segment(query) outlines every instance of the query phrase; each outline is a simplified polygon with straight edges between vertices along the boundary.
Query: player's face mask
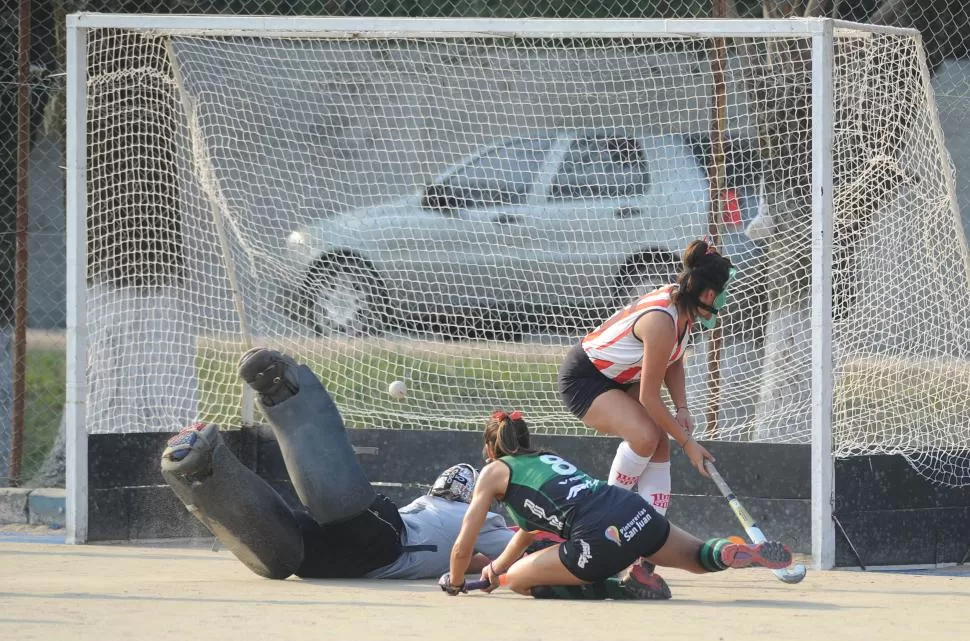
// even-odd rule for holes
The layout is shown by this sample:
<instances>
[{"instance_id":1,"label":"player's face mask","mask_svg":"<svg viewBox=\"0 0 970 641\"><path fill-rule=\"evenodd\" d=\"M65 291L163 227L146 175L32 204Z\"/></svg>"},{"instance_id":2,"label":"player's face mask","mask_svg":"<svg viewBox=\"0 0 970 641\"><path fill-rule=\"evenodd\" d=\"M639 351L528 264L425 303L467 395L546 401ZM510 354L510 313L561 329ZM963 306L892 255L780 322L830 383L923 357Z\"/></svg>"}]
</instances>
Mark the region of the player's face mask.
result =
<instances>
[{"instance_id":1,"label":"player's face mask","mask_svg":"<svg viewBox=\"0 0 970 641\"><path fill-rule=\"evenodd\" d=\"M478 470L468 463L461 463L447 469L438 476L429 492L430 495L440 497L452 501L470 503L478 475Z\"/></svg>"},{"instance_id":2,"label":"player's face mask","mask_svg":"<svg viewBox=\"0 0 970 641\"><path fill-rule=\"evenodd\" d=\"M711 314L707 318L701 317L698 319L701 325L706 329L713 329L716 325L720 310L727 304L729 287L735 277L737 270L732 267L729 271L729 276L723 288L717 295L710 306L700 302L699 306Z\"/></svg>"}]
</instances>

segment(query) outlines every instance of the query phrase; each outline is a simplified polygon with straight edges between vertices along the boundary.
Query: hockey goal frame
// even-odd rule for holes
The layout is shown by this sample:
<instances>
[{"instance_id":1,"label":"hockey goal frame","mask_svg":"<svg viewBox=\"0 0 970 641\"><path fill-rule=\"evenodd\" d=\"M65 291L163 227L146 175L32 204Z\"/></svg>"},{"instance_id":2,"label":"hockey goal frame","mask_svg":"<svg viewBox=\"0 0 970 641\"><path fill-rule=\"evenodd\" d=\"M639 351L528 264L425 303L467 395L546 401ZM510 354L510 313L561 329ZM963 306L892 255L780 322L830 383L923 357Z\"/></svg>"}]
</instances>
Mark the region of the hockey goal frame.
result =
<instances>
[{"instance_id":1,"label":"hockey goal frame","mask_svg":"<svg viewBox=\"0 0 970 641\"><path fill-rule=\"evenodd\" d=\"M709 19L523 19L300 17L108 14L82 13L67 16L67 139L66 143L67 275L67 364L66 381L67 543L85 543L88 532L88 434L85 426L87 343L86 308L87 259L86 252L86 40L88 30L105 28L134 29L162 34L250 35L261 34L277 37L319 37L357 39L404 36L447 37L667 37L727 38L732 37L786 38L801 37L811 40L812 152L812 352L811 432L812 486L811 510L813 567L827 570L835 566L835 532L832 514L834 471L832 431L832 289L833 187L832 152L834 36L839 29L920 37L915 30L873 26L826 19L725 20Z\"/></svg>"}]
</instances>

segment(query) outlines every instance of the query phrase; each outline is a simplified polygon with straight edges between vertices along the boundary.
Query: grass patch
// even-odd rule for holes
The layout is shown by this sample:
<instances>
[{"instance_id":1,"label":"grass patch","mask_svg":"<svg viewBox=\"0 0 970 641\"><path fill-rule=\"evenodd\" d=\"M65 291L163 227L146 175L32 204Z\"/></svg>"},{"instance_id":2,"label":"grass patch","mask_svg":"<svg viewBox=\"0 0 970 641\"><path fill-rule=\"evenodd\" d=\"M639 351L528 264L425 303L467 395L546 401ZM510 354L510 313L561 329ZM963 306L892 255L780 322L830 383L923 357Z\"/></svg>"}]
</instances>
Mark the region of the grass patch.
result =
<instances>
[{"instance_id":1,"label":"grass patch","mask_svg":"<svg viewBox=\"0 0 970 641\"><path fill-rule=\"evenodd\" d=\"M970 362L952 357L929 359L878 356L851 359L840 368L835 389L835 408L836 443L853 444L853 448L845 448L845 452L868 449L908 451L966 449L970 443Z\"/></svg>"},{"instance_id":2,"label":"grass patch","mask_svg":"<svg viewBox=\"0 0 970 641\"><path fill-rule=\"evenodd\" d=\"M478 430L494 408L521 409L539 434L592 434L562 408L556 392L556 373L566 348L488 343L426 343L363 339L282 346L292 353L312 355L300 358L327 384L350 428L431 429ZM840 452L847 455L869 449L876 451L964 447L970 442L970 364L956 359L925 360L881 357L853 359L839 367L835 384L835 439ZM64 400L65 354L62 348L30 348L27 354L27 392L23 476L28 479L38 468L57 436ZM198 350L200 417L230 427L239 425L242 387L234 368L243 348L230 342L207 341ZM405 380L409 389L406 399L397 402L387 394L387 385L394 380Z\"/></svg>"},{"instance_id":3,"label":"grass patch","mask_svg":"<svg viewBox=\"0 0 970 641\"><path fill-rule=\"evenodd\" d=\"M65 397L65 374L66 358L64 350L52 349L28 349L26 357L24 440L21 474L23 479L29 479L39 468L54 442L58 434Z\"/></svg>"},{"instance_id":4,"label":"grass patch","mask_svg":"<svg viewBox=\"0 0 970 641\"><path fill-rule=\"evenodd\" d=\"M577 432L586 429L562 410L544 425L542 415L560 404L556 391L556 375L562 355L556 351L543 355L530 354L528 363L518 360L516 354L492 349L408 348L386 345L361 349L359 344L347 343L326 346L301 359L325 382L350 428L378 427L396 429L480 429L487 416L496 408L516 408L533 417L537 429ZM235 374L236 350L212 345L199 353L200 395L203 400L202 414L205 419L230 424L237 420L241 386ZM408 396L400 401L394 400L387 392L388 383L401 379L408 385ZM562 428L563 422L572 422L574 427Z\"/></svg>"}]
</instances>

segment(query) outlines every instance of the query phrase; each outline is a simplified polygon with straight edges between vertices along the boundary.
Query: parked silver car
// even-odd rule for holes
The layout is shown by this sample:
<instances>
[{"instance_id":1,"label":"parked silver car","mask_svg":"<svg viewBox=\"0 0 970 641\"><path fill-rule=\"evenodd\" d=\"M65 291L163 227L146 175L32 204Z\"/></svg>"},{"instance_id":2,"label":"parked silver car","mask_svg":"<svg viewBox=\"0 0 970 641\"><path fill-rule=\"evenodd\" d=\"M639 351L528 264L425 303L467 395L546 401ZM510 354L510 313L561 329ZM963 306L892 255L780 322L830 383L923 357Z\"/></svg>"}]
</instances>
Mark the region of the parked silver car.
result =
<instances>
[{"instance_id":1,"label":"parked silver car","mask_svg":"<svg viewBox=\"0 0 970 641\"><path fill-rule=\"evenodd\" d=\"M536 324L532 331L561 331L565 325L590 324L612 308L642 292L670 281L676 275L685 240L708 235L710 143L702 136L640 135L624 131L541 131L533 135L499 141L442 173L420 192L392 202L337 214L289 232L286 272L302 274L288 296L291 313L320 332L337 331L357 333L412 326L412 322L439 320L442 325L480 324L487 318L508 329L509 324ZM751 289L762 252L744 233L744 225L758 215L758 161L737 141L729 142L725 222L720 228L720 248L740 266L739 287Z\"/></svg>"}]
</instances>

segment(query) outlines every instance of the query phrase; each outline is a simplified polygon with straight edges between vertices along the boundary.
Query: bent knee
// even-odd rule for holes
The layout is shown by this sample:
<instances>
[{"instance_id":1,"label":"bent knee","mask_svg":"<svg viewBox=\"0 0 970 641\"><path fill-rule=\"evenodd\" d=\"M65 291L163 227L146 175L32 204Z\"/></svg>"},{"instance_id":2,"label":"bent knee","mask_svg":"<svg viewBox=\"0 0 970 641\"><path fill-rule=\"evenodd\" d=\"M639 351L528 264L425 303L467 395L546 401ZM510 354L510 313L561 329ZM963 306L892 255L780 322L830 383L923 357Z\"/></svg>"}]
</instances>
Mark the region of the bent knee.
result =
<instances>
[{"instance_id":1,"label":"bent knee","mask_svg":"<svg viewBox=\"0 0 970 641\"><path fill-rule=\"evenodd\" d=\"M657 450L660 443L660 434L654 433L654 430L644 433L643 429L625 439L633 452L640 456L649 458L653 456Z\"/></svg>"},{"instance_id":2,"label":"bent knee","mask_svg":"<svg viewBox=\"0 0 970 641\"><path fill-rule=\"evenodd\" d=\"M514 567L506 574L506 587L511 590L519 594L526 596L531 596L531 588L534 587L533 582L527 579L526 573Z\"/></svg>"}]
</instances>

